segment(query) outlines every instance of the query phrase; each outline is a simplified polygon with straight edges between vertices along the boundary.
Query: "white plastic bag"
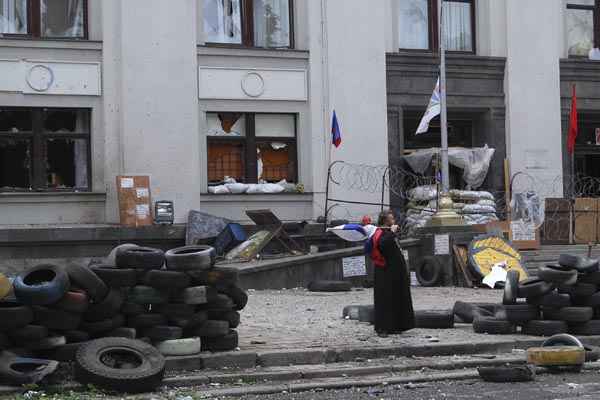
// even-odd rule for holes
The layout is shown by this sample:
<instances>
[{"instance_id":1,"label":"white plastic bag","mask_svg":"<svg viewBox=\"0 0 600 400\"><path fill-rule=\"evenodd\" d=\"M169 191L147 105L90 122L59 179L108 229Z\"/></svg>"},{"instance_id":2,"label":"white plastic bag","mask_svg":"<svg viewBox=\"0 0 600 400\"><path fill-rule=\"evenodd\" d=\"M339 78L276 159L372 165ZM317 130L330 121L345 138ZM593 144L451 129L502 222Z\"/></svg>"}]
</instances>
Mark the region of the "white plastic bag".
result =
<instances>
[{"instance_id":1,"label":"white plastic bag","mask_svg":"<svg viewBox=\"0 0 600 400\"><path fill-rule=\"evenodd\" d=\"M209 193L214 194L229 194L231 193L228 188L224 185L220 185L218 186L209 186L208 189Z\"/></svg>"},{"instance_id":2,"label":"white plastic bag","mask_svg":"<svg viewBox=\"0 0 600 400\"><path fill-rule=\"evenodd\" d=\"M239 183L226 183L224 186L228 189L231 194L241 194L245 193L248 189L248 185L247 184Z\"/></svg>"}]
</instances>

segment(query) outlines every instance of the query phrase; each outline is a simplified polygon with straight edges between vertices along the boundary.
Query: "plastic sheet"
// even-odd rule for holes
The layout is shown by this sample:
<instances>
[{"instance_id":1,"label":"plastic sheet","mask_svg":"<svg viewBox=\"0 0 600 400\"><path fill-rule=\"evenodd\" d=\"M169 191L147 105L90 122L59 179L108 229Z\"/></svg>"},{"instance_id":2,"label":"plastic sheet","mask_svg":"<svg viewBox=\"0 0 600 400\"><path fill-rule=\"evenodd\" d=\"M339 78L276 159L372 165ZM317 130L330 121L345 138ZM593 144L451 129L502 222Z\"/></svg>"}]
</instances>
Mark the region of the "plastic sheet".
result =
<instances>
[{"instance_id":1,"label":"plastic sheet","mask_svg":"<svg viewBox=\"0 0 600 400\"><path fill-rule=\"evenodd\" d=\"M481 148L448 148L448 155L449 163L459 168L463 169L463 180L466 182L469 189L475 189L480 187L483 183L487 175L491 161L496 149L489 148L487 145ZM429 149L417 151L412 154L403 157L415 173L423 174L431 164L434 155L440 152L440 148L433 148Z\"/></svg>"},{"instance_id":2,"label":"plastic sheet","mask_svg":"<svg viewBox=\"0 0 600 400\"><path fill-rule=\"evenodd\" d=\"M526 223L532 223L537 226L541 226L544 221L544 210L542 201L536 192L531 191L520 193L513 193L511 204L511 220L522 220Z\"/></svg>"}]
</instances>

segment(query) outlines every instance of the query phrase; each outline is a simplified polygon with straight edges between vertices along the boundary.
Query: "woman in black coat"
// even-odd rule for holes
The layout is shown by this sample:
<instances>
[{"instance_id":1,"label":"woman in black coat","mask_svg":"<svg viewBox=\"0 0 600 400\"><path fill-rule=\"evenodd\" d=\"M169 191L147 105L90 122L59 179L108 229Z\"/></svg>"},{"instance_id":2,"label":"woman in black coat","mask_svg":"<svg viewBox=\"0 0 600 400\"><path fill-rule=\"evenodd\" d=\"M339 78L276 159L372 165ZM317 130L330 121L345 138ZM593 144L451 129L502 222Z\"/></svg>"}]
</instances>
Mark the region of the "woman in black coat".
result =
<instances>
[{"instance_id":1,"label":"woman in black coat","mask_svg":"<svg viewBox=\"0 0 600 400\"><path fill-rule=\"evenodd\" d=\"M374 298L375 320L375 330L381 337L390 334L398 334L416 327L410 289L410 275L403 254L396 242L396 234L399 228L391 211L385 211L380 214L378 222L379 227L371 238L368 250L373 261L375 273Z\"/></svg>"}]
</instances>

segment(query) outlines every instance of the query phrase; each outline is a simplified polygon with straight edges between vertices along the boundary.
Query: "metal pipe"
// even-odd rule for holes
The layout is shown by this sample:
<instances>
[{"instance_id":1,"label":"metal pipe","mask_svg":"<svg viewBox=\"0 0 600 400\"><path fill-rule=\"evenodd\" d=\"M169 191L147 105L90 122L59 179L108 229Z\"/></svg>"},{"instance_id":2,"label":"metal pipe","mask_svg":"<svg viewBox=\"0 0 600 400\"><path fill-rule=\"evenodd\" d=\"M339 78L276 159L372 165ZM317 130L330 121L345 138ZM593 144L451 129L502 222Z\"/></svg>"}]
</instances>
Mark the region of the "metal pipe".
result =
<instances>
[{"instance_id":1,"label":"metal pipe","mask_svg":"<svg viewBox=\"0 0 600 400\"><path fill-rule=\"evenodd\" d=\"M443 6L444 0L438 0L439 35L438 35L440 46L440 95L441 141L441 161L442 183L442 192L446 194L449 190L449 173L448 150L447 110L446 93L446 83L445 46L443 34Z\"/></svg>"}]
</instances>

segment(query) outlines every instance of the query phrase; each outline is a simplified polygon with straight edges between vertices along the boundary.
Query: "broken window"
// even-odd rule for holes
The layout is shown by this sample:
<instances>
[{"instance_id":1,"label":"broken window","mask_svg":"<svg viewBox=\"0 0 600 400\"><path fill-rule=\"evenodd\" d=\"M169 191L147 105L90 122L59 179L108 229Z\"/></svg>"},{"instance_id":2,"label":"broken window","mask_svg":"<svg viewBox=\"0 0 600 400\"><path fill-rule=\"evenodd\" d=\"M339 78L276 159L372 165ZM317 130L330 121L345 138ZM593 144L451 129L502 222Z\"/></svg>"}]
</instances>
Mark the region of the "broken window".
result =
<instances>
[{"instance_id":1,"label":"broken window","mask_svg":"<svg viewBox=\"0 0 600 400\"><path fill-rule=\"evenodd\" d=\"M208 182L214 184L223 182L226 177L231 177L240 182L250 183L265 182L277 182L284 180L291 182L297 182L296 133L296 116L292 114L253 114L231 113L207 113L208 169Z\"/></svg>"},{"instance_id":2,"label":"broken window","mask_svg":"<svg viewBox=\"0 0 600 400\"><path fill-rule=\"evenodd\" d=\"M587 57L589 52L594 46L594 42L598 42L600 35L600 1L592 0L569 0L566 13L567 23L568 51L569 56L583 56Z\"/></svg>"},{"instance_id":3,"label":"broken window","mask_svg":"<svg viewBox=\"0 0 600 400\"><path fill-rule=\"evenodd\" d=\"M0 0L0 33L5 34L27 34L28 30L27 17L27 0Z\"/></svg>"},{"instance_id":4,"label":"broken window","mask_svg":"<svg viewBox=\"0 0 600 400\"><path fill-rule=\"evenodd\" d=\"M83 39L87 37L87 0L0 0L0 33L7 35L25 35L35 38L68 38Z\"/></svg>"},{"instance_id":5,"label":"broken window","mask_svg":"<svg viewBox=\"0 0 600 400\"><path fill-rule=\"evenodd\" d=\"M287 48L292 47L292 0L204 0L203 9L205 39L206 43L230 44L259 47L274 48Z\"/></svg>"},{"instance_id":6,"label":"broken window","mask_svg":"<svg viewBox=\"0 0 600 400\"><path fill-rule=\"evenodd\" d=\"M90 111L83 109L0 108L0 190L8 191L33 190L89 190L90 162Z\"/></svg>"}]
</instances>

